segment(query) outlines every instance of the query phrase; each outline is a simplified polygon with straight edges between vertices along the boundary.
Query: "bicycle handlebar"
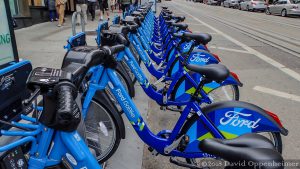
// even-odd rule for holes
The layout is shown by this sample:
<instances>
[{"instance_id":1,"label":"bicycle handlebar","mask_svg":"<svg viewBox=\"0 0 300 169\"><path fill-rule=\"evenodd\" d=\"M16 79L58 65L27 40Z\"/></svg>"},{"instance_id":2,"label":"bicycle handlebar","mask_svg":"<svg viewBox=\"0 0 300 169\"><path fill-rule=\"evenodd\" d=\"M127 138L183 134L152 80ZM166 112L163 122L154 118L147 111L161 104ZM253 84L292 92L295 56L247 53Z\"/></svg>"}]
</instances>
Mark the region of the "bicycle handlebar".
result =
<instances>
[{"instance_id":1,"label":"bicycle handlebar","mask_svg":"<svg viewBox=\"0 0 300 169\"><path fill-rule=\"evenodd\" d=\"M106 52L107 55L114 55L114 54L122 51L126 48L125 47L123 44L119 44L111 47L105 46L101 48ZM124 37L123 35L122 38L123 38L127 41ZM121 38L121 36L118 36L118 38Z\"/></svg>"}]
</instances>

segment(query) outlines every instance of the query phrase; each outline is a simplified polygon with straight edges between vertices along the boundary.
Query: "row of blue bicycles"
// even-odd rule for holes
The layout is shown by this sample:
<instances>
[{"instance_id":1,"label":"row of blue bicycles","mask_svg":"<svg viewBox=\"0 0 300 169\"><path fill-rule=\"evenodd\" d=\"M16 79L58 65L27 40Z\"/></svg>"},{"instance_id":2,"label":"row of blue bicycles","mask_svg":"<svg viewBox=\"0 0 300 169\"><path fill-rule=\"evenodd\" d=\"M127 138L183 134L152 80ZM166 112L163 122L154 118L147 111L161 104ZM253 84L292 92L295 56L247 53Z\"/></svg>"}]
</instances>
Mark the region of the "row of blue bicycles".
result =
<instances>
[{"instance_id":1,"label":"row of blue bicycles","mask_svg":"<svg viewBox=\"0 0 300 169\"><path fill-rule=\"evenodd\" d=\"M149 148L153 155L161 155L170 157L170 162L180 166L193 169L206 168L201 161L208 159L213 159L227 162L225 168L253 168L274 169L284 168L284 161L281 154L283 148L281 135L287 135L288 131L284 128L277 115L252 104L239 101L239 89L242 85L237 75L221 64L218 55L211 53L206 45L213 39L209 34L201 33L192 33L184 22L185 17L176 15L167 7L162 7L160 14L156 16L151 10L152 3L147 3L131 11L125 18L116 17L109 27L107 22L101 23L97 29L96 46L87 45L85 32L78 33L71 37L65 47L67 51L60 69L41 67L36 68L31 72L27 81L27 87L31 92L31 96L23 102L24 109L34 110L28 115L20 115L21 121L6 123L15 128L8 130L1 130L1 137L17 135L16 139L0 147L0 152L10 152L17 149L22 160L17 162L24 168L35 169L53 168L100 169L102 164L115 153L121 140L126 138L123 117L127 118L139 137ZM141 116L137 107L131 98L135 95L134 83L138 83L148 97L153 100L160 106L162 111L167 110L178 112L179 117L173 129L166 129L154 134ZM152 82L145 74L146 70L156 81ZM147 68L142 70L141 66Z\"/></svg>"}]
</instances>

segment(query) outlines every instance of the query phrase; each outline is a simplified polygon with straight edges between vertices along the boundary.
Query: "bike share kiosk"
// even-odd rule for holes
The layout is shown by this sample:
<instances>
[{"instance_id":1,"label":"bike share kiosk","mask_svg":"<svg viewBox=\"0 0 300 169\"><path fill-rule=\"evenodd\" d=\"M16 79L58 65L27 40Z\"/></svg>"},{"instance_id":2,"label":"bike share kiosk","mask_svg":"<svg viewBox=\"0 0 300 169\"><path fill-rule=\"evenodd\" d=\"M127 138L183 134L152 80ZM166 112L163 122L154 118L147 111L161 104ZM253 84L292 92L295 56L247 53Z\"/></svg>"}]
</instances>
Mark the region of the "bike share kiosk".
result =
<instances>
[{"instance_id":1,"label":"bike share kiosk","mask_svg":"<svg viewBox=\"0 0 300 169\"><path fill-rule=\"evenodd\" d=\"M26 89L26 80L32 69L32 64L28 61L19 59L17 49L15 37L13 27L13 21L11 16L9 4L8 0L0 0L0 18L1 22L0 27L0 129L8 129L14 126L9 122L14 121L19 121L20 114L26 114L32 110L23 110L22 105L22 100L26 99L29 94ZM20 151L20 147L10 152L5 153L1 154L0 161L0 168L14 168L18 168L17 161L21 159L19 151ZM14 139L12 138L0 137L0 144L11 141L8 139Z\"/></svg>"}]
</instances>

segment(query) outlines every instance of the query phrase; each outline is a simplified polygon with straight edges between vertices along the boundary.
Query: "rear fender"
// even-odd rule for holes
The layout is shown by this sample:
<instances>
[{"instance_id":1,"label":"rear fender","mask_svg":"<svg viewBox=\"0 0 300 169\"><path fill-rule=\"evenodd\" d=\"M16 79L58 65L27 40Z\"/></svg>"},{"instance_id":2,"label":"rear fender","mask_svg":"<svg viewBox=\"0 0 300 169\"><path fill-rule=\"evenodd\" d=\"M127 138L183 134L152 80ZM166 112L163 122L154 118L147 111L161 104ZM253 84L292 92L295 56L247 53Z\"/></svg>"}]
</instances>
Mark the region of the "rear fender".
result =
<instances>
[{"instance_id":1,"label":"rear fender","mask_svg":"<svg viewBox=\"0 0 300 169\"><path fill-rule=\"evenodd\" d=\"M207 106L202 109L203 113L214 125L226 139L231 139L247 133L272 132L278 132L285 136L288 134L288 130L283 127L280 122L275 119L280 119L275 115L276 117L269 115L268 111L264 110L257 106L249 103L237 101L225 101L211 104ZM209 138L213 138L213 135L209 131L207 126L200 120L196 114L188 120L191 122L183 127L183 131L190 137L190 142L184 152L201 152L198 147L199 143L203 140Z\"/></svg>"},{"instance_id":2,"label":"rear fender","mask_svg":"<svg viewBox=\"0 0 300 169\"><path fill-rule=\"evenodd\" d=\"M217 60L216 58L213 54L208 52L209 51L198 49L194 49L189 56L188 61L189 64L194 64L202 66L202 65L213 64L218 64L219 62L218 58Z\"/></svg>"}]
</instances>

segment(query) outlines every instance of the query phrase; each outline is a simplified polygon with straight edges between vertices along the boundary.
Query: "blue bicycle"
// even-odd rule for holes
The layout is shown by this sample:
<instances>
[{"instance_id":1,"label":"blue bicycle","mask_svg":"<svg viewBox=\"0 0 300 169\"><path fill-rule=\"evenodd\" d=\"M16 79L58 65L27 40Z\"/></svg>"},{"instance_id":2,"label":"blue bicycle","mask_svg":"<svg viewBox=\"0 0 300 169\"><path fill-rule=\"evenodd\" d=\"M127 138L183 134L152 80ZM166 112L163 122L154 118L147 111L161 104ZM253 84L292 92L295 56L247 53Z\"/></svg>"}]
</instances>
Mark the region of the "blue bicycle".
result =
<instances>
[{"instance_id":1,"label":"blue bicycle","mask_svg":"<svg viewBox=\"0 0 300 169\"><path fill-rule=\"evenodd\" d=\"M28 89L33 91L32 96L23 103L27 106L23 109L31 108L33 102L39 95L43 95L43 106L40 113L34 112L37 118L21 115L21 119L26 123L13 122L5 124L15 128L19 130L1 130L1 136L19 136L20 138L0 147L0 152L10 152L5 155L4 162L8 161L12 165L18 166L18 168L41 169L49 167L65 168L66 167L77 169L101 169L101 167L87 146L85 141L76 130L84 127L84 123L80 125L81 117L81 109L76 103L75 98L77 97L78 89L83 80L82 74L86 73L90 67L101 64L105 65L109 65L115 60L110 55L121 50L122 46L118 46L95 51L88 56L83 64L74 63L70 63L67 67L62 70L58 69L44 68L39 67L33 70L27 81ZM18 157L22 161L13 161ZM24 150L26 156L22 155ZM17 157L14 156L16 153Z\"/></svg>"},{"instance_id":2,"label":"blue bicycle","mask_svg":"<svg viewBox=\"0 0 300 169\"><path fill-rule=\"evenodd\" d=\"M125 60L130 69L135 75L143 88L147 94L161 105L173 105L184 106L188 105L192 102L203 103L211 103L211 99L207 95L205 85L212 82L213 80L204 81L203 86L199 85L199 83L193 83L194 90L189 93L189 97L184 100L180 99L174 101L174 100L169 99L170 94L173 90L174 84L170 84L169 90L164 89L162 90L156 90L155 86L151 85L141 70L132 54L128 45L126 45L124 52L120 52L117 58L118 61ZM92 110L97 110L97 106L93 100L96 92L101 90L97 86L97 82L100 80L94 78L101 77L101 72L97 72L97 67L93 67L88 73L88 86L83 103L83 112L86 112L84 116L89 116L90 112L90 107L93 107ZM233 127L229 127L224 130L222 125L218 124L218 120L220 120L221 116L214 117L216 112L206 112L211 116L209 120L213 121L214 125L218 126L220 131L225 138L233 138L238 136L243 133L252 132L250 129L245 129L245 132L236 131ZM111 26L115 31L120 33L111 33L111 31L103 32L103 33L114 39L107 41L112 41L118 39L122 39L123 43L126 42L126 36L124 42L124 36L120 36L122 29L126 29L126 27L115 26ZM275 131L269 135L270 139L280 152L282 148L281 138L278 131ZM100 162L104 158L109 157L116 149L118 145L119 141L116 141L117 144L114 144L114 142L110 143L110 147L107 147L106 152L109 152L108 155L99 153L97 157ZM279 121L277 116L265 111L259 111L258 115L253 115L253 117L260 117L262 113L264 117L273 117L274 125L281 125L274 122ZM94 139L91 143L99 146L97 147L102 147L100 137L98 139ZM213 137L208 130L204 130L203 133L206 136L201 139L208 137ZM132 25L128 30L135 31L137 25ZM191 123L197 123L197 115L192 122L188 122ZM66 55L65 60L69 60L71 56ZM225 82L223 81L218 82L214 81L215 84L219 84ZM98 124L93 126L96 128L102 125ZM202 96L196 100L195 96ZM162 135L167 135L171 133L162 133ZM199 75L201 75L196 71L192 71ZM185 109L180 109L179 111L183 112ZM198 79L204 80L200 76ZM193 79L194 78L190 78L192 83ZM98 133L106 133L101 131ZM271 128L270 132L274 130ZM268 137L269 133L266 132ZM117 136L115 140L118 140ZM189 69L184 69L187 71ZM193 131L196 133L198 131ZM63 61L67 63L67 61ZM218 109L221 107L217 107ZM95 115L96 113L92 113ZM285 132L281 132L285 134Z\"/></svg>"},{"instance_id":3,"label":"blue bicycle","mask_svg":"<svg viewBox=\"0 0 300 169\"><path fill-rule=\"evenodd\" d=\"M90 102L97 91L104 90L108 87L122 108L126 116L141 139L149 146L149 150L154 151L163 155L186 158L190 162L200 158L207 157L208 154L199 149L198 145L203 140L207 138L213 138L228 139L237 137L247 133L264 133L271 134L271 142L279 152L282 148L280 133L287 136L287 130L283 128L277 116L254 105L244 102L230 101L214 103L202 109L199 106L198 100L194 97L186 104L173 130L163 130L156 134L152 133L140 115L136 107L120 81L116 75L114 70L102 65L98 65L88 72L92 73L85 99L83 103L83 112L88 111ZM229 71L223 65L209 65L201 67L193 65L188 65L187 68L203 75L201 82L195 92L194 96L204 94L202 88L204 84L212 80L218 81L222 81L228 77ZM117 60L121 60L122 52L117 55ZM137 62L132 62L137 66Z\"/></svg>"}]
</instances>

